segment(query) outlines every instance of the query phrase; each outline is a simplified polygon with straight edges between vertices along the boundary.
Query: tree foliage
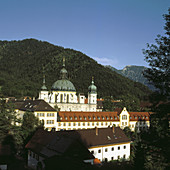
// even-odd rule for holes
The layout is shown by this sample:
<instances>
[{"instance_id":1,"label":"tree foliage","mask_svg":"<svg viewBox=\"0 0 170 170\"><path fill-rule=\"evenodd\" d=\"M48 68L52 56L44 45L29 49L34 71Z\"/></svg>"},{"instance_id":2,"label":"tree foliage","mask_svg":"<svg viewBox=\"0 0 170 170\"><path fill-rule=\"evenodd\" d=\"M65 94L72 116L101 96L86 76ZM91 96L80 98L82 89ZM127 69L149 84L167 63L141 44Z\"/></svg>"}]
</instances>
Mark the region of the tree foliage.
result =
<instances>
[{"instance_id":1,"label":"tree foliage","mask_svg":"<svg viewBox=\"0 0 170 170\"><path fill-rule=\"evenodd\" d=\"M157 88L157 92L152 95L152 101L154 105L153 106L152 111L155 113L151 115L150 120L150 127L147 132L143 132L139 134L140 138L135 147L137 148L135 155L134 164L136 168L138 166L138 162L141 163L141 168L146 169L155 169L162 170L169 169L170 165L170 157L169 159L170 151L169 143L170 135L169 122L170 104L169 100L170 86L170 57L170 47L169 49L170 41L170 8L169 13L163 16L166 22L165 27L165 36L159 36L156 40L156 44L148 45L148 49L144 51L146 61L150 64L150 68L145 71L145 75L152 84ZM141 151L141 153L138 152Z\"/></svg>"},{"instance_id":2,"label":"tree foliage","mask_svg":"<svg viewBox=\"0 0 170 170\"><path fill-rule=\"evenodd\" d=\"M169 14L164 15L164 18L166 22L164 27L165 31L166 31L164 36L158 35L156 39L156 44L150 44L152 45L147 44L147 49L145 50L143 50L145 56L145 60L149 63L150 68L146 69L144 73L145 76L150 82L152 84L158 89L158 93L161 95L168 97L170 97L170 8L169 10Z\"/></svg>"}]
</instances>

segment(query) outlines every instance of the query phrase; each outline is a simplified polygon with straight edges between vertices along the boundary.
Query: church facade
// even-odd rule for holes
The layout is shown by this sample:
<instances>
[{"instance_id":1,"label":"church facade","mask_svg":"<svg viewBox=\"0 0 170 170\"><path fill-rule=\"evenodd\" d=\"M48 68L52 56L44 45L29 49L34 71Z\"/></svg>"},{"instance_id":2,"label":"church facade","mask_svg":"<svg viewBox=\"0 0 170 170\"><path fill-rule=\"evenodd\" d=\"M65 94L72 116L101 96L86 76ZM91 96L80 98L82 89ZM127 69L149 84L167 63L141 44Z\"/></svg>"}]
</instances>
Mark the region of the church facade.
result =
<instances>
[{"instance_id":1,"label":"church facade","mask_svg":"<svg viewBox=\"0 0 170 170\"><path fill-rule=\"evenodd\" d=\"M53 83L52 87L50 91L48 91L46 86L45 83L45 76L43 79L43 85L39 94L39 99L45 100L48 103L54 108L56 108L60 111L91 111L95 112L100 110L97 110L97 88L94 84L94 80L92 79L91 85L88 88L88 96L87 100L84 94L79 94L77 97L76 90L76 89L72 82L68 80L67 75L67 71L65 68L65 60L63 60L63 67L60 72L60 79Z\"/></svg>"}]
</instances>

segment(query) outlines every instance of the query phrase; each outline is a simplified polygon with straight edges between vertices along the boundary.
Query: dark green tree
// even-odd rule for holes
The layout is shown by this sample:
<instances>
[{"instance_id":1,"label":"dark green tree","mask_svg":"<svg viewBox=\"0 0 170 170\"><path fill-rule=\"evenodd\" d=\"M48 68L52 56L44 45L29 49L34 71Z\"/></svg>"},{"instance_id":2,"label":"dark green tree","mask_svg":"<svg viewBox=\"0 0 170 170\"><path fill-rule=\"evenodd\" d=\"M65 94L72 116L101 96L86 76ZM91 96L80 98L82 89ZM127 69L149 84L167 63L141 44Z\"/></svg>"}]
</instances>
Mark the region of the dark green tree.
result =
<instances>
[{"instance_id":1,"label":"dark green tree","mask_svg":"<svg viewBox=\"0 0 170 170\"><path fill-rule=\"evenodd\" d=\"M169 13L165 15L163 15L166 22L165 25L164 30L165 28L165 34L164 36L158 35L156 39L156 43L151 45L147 44L147 49L145 50L143 50L144 56L145 54L145 59L149 64L150 68L146 69L144 73L144 75L149 81L149 82L157 88L157 93L158 93L162 96L166 97L170 97L170 7L169 9Z\"/></svg>"},{"instance_id":2,"label":"dark green tree","mask_svg":"<svg viewBox=\"0 0 170 170\"><path fill-rule=\"evenodd\" d=\"M24 114L22 122L22 126L21 127L23 135L23 139L26 140L27 143L27 138L28 138L35 132L36 128L40 127L44 127L43 126L40 122L38 118L35 116L33 112L28 111L27 110Z\"/></svg>"},{"instance_id":3,"label":"dark green tree","mask_svg":"<svg viewBox=\"0 0 170 170\"><path fill-rule=\"evenodd\" d=\"M113 100L112 97L108 96L106 97L104 97L103 106L103 111L113 111L114 110L114 106L112 100Z\"/></svg>"},{"instance_id":4,"label":"dark green tree","mask_svg":"<svg viewBox=\"0 0 170 170\"><path fill-rule=\"evenodd\" d=\"M157 89L156 93L151 97L154 104L152 110L155 113L151 115L150 120L150 128L148 132L148 137L143 139L142 142L146 144L147 148L145 154L145 161L144 165L145 169L158 169L162 170L170 168L170 157L167 155L170 155L170 149L169 145L170 137L169 122L170 104L169 100L170 94L170 7L167 14L163 16L166 22L164 27L165 31L165 35L163 36L158 35L157 39L155 44L148 45L148 49L144 50L145 60L149 63L150 67L143 73L146 77ZM159 103L162 102L162 104Z\"/></svg>"},{"instance_id":5,"label":"dark green tree","mask_svg":"<svg viewBox=\"0 0 170 170\"><path fill-rule=\"evenodd\" d=\"M12 103L6 103L6 101L4 100L0 100L0 143L6 145L10 145L11 147L12 152L15 153L17 152L22 142L21 140L20 142L21 137L20 136L21 130L19 126L17 126L17 123L21 122L17 118L16 112L14 110L14 105L13 107Z\"/></svg>"}]
</instances>

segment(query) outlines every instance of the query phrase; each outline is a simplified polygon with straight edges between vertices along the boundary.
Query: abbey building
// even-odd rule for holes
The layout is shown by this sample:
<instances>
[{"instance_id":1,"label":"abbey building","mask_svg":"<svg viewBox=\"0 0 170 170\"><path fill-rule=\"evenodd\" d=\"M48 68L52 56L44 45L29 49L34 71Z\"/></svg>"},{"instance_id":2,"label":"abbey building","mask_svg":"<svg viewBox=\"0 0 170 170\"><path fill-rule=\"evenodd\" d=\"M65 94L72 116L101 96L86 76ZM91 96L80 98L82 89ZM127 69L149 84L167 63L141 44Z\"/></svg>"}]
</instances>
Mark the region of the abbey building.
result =
<instances>
[{"instance_id":1,"label":"abbey building","mask_svg":"<svg viewBox=\"0 0 170 170\"><path fill-rule=\"evenodd\" d=\"M72 82L68 80L67 75L67 71L65 68L65 61L63 61L63 67L60 72L60 79L53 83L53 84L50 91L48 90L45 84L45 77L44 75L43 81L43 85L39 94L39 99L43 99L44 100L48 103L54 108L58 108L59 111L91 111L95 112L100 110L97 110L97 88L94 84L94 80L92 79L91 85L88 88L88 98L86 98L84 94L79 94L77 97L75 87Z\"/></svg>"}]
</instances>

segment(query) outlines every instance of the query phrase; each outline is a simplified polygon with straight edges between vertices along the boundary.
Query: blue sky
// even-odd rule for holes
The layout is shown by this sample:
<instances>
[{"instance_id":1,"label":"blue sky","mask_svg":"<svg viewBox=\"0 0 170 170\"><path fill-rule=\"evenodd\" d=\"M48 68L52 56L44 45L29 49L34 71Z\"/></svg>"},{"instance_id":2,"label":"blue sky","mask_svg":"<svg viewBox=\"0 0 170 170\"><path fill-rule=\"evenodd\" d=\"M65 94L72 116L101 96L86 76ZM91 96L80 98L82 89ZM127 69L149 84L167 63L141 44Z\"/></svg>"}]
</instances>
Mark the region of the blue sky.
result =
<instances>
[{"instance_id":1,"label":"blue sky","mask_svg":"<svg viewBox=\"0 0 170 170\"><path fill-rule=\"evenodd\" d=\"M146 48L146 43L154 43L155 39L158 34L164 35L164 21L162 15L167 13L170 6L170 0L0 0L0 40L20 40L28 38L34 38L40 40L49 42L53 44L77 50L82 52L90 57L95 59L98 63L106 65L111 65L117 69L121 69L127 65L142 65L147 66L147 64L144 60L144 56L142 53L142 49Z\"/></svg>"}]
</instances>

